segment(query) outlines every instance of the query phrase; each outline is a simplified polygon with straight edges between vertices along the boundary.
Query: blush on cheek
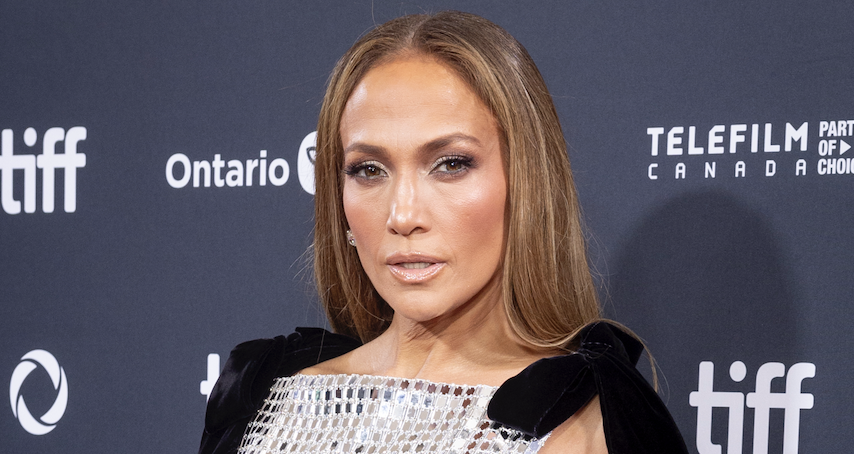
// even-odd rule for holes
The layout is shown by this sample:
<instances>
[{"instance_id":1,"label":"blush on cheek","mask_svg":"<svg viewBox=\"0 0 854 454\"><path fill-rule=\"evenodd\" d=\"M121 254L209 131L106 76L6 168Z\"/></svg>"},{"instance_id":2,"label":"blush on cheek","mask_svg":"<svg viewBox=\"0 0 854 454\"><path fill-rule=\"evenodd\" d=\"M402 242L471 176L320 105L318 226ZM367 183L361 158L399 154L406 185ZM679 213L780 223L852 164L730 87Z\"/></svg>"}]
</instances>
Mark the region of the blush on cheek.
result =
<instances>
[{"instance_id":1,"label":"blush on cheek","mask_svg":"<svg viewBox=\"0 0 854 454\"><path fill-rule=\"evenodd\" d=\"M481 231L485 231L493 227L502 228L504 223L506 206L506 197L502 182L498 182L498 187L493 186L494 183L486 183L481 185L458 200L457 206L458 212L463 213L471 227L476 227Z\"/></svg>"}]
</instances>

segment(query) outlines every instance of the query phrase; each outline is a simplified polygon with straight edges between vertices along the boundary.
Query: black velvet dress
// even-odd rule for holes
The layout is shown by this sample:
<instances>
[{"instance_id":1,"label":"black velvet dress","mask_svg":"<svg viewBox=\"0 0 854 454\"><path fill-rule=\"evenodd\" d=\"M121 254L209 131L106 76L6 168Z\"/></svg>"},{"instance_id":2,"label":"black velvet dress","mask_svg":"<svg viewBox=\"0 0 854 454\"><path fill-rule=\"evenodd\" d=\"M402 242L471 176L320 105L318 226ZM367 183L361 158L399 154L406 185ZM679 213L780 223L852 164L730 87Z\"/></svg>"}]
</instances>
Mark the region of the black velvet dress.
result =
<instances>
[{"instance_id":1,"label":"black velvet dress","mask_svg":"<svg viewBox=\"0 0 854 454\"><path fill-rule=\"evenodd\" d=\"M580 349L575 353L538 360L500 386L489 403L488 416L492 420L537 438L543 437L583 407L595 396L599 397L608 452L612 454L645 453L688 453L687 449L675 423L660 398L634 366L643 351L640 343L612 325L601 321L585 327L580 334ZM200 454L236 453L248 423L254 418L268 394L274 379L295 374L301 370L351 351L362 344L357 340L316 328L298 328L296 332L286 337L255 340L240 344L232 352L209 398Z\"/></svg>"}]
</instances>

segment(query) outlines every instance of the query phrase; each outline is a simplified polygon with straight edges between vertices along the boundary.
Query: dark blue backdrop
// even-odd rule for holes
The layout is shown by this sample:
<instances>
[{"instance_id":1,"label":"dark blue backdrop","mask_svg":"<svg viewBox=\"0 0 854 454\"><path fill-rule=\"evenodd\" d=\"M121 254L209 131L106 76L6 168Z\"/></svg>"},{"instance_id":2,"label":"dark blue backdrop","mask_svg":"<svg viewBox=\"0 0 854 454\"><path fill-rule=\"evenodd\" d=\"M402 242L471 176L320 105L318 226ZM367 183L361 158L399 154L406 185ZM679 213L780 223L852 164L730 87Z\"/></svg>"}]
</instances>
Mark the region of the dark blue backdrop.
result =
<instances>
[{"instance_id":1,"label":"dark blue backdrop","mask_svg":"<svg viewBox=\"0 0 854 454\"><path fill-rule=\"evenodd\" d=\"M507 28L533 54L553 94L566 131L606 311L644 336L664 373L663 394L693 452L708 453L716 443L729 453L748 452L767 435L767 452L807 452L847 452L852 443L849 386L854 366L847 356L852 347L854 184L854 101L854 6L849 2L647 2L373 1L326 2L262 1L206 4L6 1L0 7L0 128L4 131L0 161L0 385L11 394L0 409L0 452L194 452L202 428L209 353L225 356L238 341L290 332L296 326L326 323L314 296L305 252L310 240L313 197L299 181L300 143L314 130L324 85L335 60L371 25L407 13L454 8L481 14ZM184 165L166 166L181 160L222 164L222 184L180 184ZM252 187L227 172L254 159L269 170L263 186L256 170ZM743 404L727 406L725 396L740 396Z\"/></svg>"}]
</instances>

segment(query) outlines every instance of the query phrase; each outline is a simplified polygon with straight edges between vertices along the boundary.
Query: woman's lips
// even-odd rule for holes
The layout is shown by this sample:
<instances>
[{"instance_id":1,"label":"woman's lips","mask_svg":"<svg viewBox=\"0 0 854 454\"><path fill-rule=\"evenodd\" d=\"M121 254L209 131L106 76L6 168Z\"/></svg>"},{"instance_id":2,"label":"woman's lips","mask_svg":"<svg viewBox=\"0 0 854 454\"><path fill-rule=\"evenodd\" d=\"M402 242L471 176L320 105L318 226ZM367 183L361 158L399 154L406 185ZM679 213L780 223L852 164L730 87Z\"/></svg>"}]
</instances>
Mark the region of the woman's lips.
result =
<instances>
[{"instance_id":1,"label":"woman's lips","mask_svg":"<svg viewBox=\"0 0 854 454\"><path fill-rule=\"evenodd\" d=\"M387 265L392 274L400 280L406 283L423 283L435 276L444 266L444 262L429 257L417 256L391 256L387 261Z\"/></svg>"},{"instance_id":2,"label":"woman's lips","mask_svg":"<svg viewBox=\"0 0 854 454\"><path fill-rule=\"evenodd\" d=\"M417 263L404 263L389 265L389 268L393 275L407 283L422 283L428 280L438 273L443 267L445 263L432 263L421 262Z\"/></svg>"}]
</instances>

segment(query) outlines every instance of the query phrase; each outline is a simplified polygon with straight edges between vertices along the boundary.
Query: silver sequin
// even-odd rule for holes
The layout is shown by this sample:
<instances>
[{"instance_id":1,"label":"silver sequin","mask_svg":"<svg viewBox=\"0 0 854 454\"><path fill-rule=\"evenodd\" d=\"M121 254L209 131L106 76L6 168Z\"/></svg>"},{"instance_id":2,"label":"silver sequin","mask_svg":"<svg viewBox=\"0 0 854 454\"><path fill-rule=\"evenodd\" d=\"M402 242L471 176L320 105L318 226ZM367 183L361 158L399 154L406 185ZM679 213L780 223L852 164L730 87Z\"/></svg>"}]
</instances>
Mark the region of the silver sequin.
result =
<instances>
[{"instance_id":1,"label":"silver sequin","mask_svg":"<svg viewBox=\"0 0 854 454\"><path fill-rule=\"evenodd\" d=\"M308 453L318 454L345 453L457 453L461 454L504 453L535 454L548 435L538 440L489 420L486 414L488 404L497 388L483 385L473 386L446 384L421 380L359 375L323 375L313 376L297 375L277 379L256 418L248 426L239 450L241 454Z\"/></svg>"}]
</instances>

